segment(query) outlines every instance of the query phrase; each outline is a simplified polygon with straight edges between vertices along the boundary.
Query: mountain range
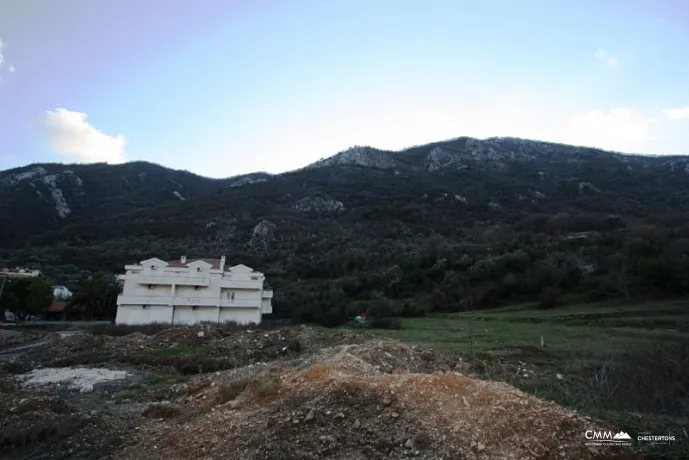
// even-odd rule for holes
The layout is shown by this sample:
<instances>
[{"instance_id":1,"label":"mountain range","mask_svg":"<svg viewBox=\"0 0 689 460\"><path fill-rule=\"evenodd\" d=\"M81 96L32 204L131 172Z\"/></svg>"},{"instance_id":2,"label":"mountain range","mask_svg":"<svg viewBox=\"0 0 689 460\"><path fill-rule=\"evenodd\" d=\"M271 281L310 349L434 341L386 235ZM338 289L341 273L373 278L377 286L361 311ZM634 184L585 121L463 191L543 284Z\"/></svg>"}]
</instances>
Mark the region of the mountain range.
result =
<instances>
[{"instance_id":1,"label":"mountain range","mask_svg":"<svg viewBox=\"0 0 689 460\"><path fill-rule=\"evenodd\" d=\"M662 222L669 230L681 225L689 210L689 157L629 155L581 147L512 138L475 139L465 137L414 147L397 152L357 146L291 172L280 174L257 173L223 179L211 179L145 162L118 164L36 164L0 172L0 264L40 266L60 282L82 270L120 271L124 264L153 256L164 258L215 256L223 254L273 275L277 285L293 287L305 282L325 283L352 276L377 276L403 264L403 260L438 252L434 249L462 246L461 255L471 252L468 247L515 243L518 237L543 235L549 241L568 232L585 231L609 232ZM437 285L418 286L420 292L433 292Z\"/></svg>"}]
</instances>

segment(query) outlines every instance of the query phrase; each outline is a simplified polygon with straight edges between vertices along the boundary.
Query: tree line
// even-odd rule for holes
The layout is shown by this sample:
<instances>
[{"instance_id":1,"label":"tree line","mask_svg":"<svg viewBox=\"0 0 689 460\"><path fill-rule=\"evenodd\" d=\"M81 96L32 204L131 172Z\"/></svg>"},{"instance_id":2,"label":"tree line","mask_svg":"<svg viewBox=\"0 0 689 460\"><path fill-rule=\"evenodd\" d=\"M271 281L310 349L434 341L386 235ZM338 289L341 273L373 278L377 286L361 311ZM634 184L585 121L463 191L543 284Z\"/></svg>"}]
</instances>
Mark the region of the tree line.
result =
<instances>
[{"instance_id":1,"label":"tree line","mask_svg":"<svg viewBox=\"0 0 689 460\"><path fill-rule=\"evenodd\" d=\"M72 286L73 295L69 299L65 299L64 319L79 320L113 319L116 315L117 303L117 297L120 293L120 287L113 275L98 272L92 275L81 278ZM11 312L15 320L22 321L43 318L48 312L49 307L56 300L53 294L53 288L49 280L44 277L33 277L31 278L3 278L0 282L0 311L4 315L6 311Z\"/></svg>"}]
</instances>

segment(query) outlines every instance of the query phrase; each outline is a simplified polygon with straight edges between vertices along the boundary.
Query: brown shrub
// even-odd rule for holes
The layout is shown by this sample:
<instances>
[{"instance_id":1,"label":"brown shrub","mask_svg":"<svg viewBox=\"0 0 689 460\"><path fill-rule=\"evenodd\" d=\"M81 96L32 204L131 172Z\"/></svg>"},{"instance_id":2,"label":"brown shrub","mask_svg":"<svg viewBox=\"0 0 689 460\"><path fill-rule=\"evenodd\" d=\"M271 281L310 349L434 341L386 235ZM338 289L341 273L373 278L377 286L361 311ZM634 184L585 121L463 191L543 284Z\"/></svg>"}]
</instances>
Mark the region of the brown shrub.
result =
<instances>
[{"instance_id":1,"label":"brown shrub","mask_svg":"<svg viewBox=\"0 0 689 460\"><path fill-rule=\"evenodd\" d=\"M180 415L181 411L178 407L166 404L151 404L144 410L143 415L146 417L162 419L174 418Z\"/></svg>"}]
</instances>

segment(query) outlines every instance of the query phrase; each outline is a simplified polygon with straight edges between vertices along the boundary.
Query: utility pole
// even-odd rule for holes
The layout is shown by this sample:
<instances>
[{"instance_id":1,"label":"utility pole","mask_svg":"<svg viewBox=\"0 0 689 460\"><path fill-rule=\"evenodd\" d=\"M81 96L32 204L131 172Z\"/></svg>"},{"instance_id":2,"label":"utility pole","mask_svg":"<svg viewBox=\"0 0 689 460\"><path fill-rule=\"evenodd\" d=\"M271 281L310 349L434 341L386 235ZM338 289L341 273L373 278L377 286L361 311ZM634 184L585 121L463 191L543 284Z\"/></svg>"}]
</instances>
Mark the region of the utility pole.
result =
<instances>
[{"instance_id":1,"label":"utility pole","mask_svg":"<svg viewBox=\"0 0 689 460\"><path fill-rule=\"evenodd\" d=\"M2 285L0 285L0 301L2 297L2 295L7 278L8 277L4 277L2 278L3 280Z\"/></svg>"},{"instance_id":2,"label":"utility pole","mask_svg":"<svg viewBox=\"0 0 689 460\"><path fill-rule=\"evenodd\" d=\"M7 277L5 276L1 278L3 280L1 285L0 286L0 301L1 301L6 281L7 281ZM4 308L3 309L0 302L0 320L1 318L3 322L4 321L6 320Z\"/></svg>"}]
</instances>

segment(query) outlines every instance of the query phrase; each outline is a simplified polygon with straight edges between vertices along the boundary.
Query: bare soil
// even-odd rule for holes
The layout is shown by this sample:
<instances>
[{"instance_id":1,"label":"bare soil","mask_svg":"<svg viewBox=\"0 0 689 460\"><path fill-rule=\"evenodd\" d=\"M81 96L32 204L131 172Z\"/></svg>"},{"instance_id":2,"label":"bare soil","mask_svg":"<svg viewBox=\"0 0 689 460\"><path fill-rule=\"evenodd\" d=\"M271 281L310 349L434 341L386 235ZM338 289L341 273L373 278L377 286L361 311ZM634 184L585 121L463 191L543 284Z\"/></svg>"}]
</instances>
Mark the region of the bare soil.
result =
<instances>
[{"instance_id":1,"label":"bare soil","mask_svg":"<svg viewBox=\"0 0 689 460\"><path fill-rule=\"evenodd\" d=\"M595 447L585 446L584 430L615 430L610 425L533 397L506 384L472 378L477 364L465 359L352 332L323 333L308 327L250 330L203 326L170 328L148 335L135 332L121 337L85 334L63 337L4 363L0 381L0 413L6 414L0 423L0 456L4 459L31 459L102 458L124 460L155 459L344 459L508 459L512 458L603 459L645 458L623 446ZM127 371L127 378L98 383L86 392L57 384L32 388L21 387L19 375L40 367L83 366Z\"/></svg>"}]
</instances>

